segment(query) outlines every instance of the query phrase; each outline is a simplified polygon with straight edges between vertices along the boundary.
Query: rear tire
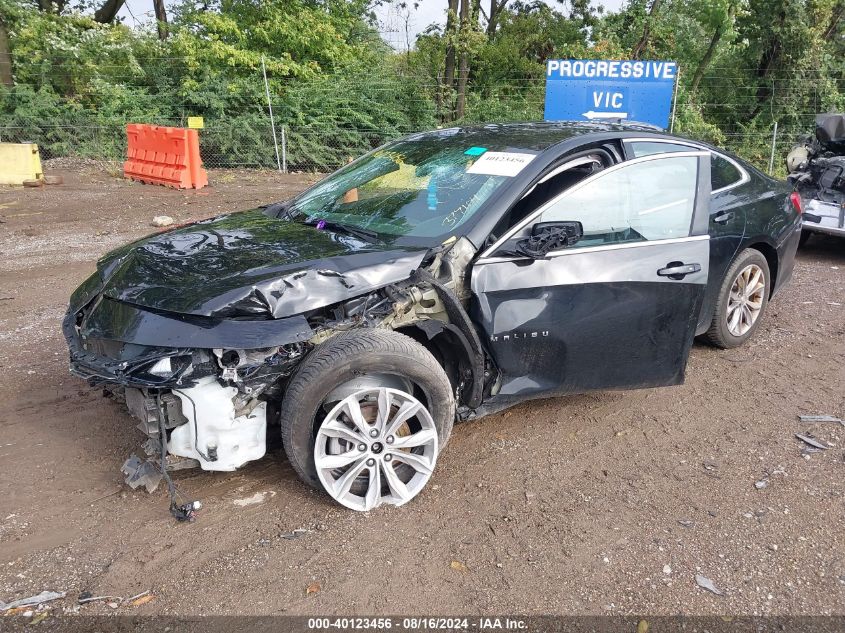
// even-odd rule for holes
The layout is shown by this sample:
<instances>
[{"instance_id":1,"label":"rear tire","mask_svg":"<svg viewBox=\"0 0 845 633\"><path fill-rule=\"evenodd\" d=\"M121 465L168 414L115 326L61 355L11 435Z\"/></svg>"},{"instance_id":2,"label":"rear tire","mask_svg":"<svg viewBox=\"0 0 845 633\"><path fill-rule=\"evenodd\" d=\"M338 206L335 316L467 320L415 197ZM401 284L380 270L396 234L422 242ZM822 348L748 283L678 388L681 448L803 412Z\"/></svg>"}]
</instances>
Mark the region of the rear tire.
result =
<instances>
[{"instance_id":1,"label":"rear tire","mask_svg":"<svg viewBox=\"0 0 845 633\"><path fill-rule=\"evenodd\" d=\"M414 396L425 406L436 428L439 450L446 446L454 422L456 407L451 385L445 372L428 350L409 337L390 330L361 329L339 334L321 344L303 361L290 381L281 406L281 429L284 448L293 468L304 482L318 489L324 489L318 476L314 458L316 437L328 410L335 403L326 403L326 397L341 385L368 375L389 375L398 377L413 386Z\"/></svg>"},{"instance_id":2,"label":"rear tire","mask_svg":"<svg viewBox=\"0 0 845 633\"><path fill-rule=\"evenodd\" d=\"M721 286L709 329L704 336L714 346L724 349L734 348L743 344L754 335L763 320L771 290L770 273L768 263L764 255L756 249L748 248L739 254L727 272ZM748 291L753 296L747 297Z\"/></svg>"},{"instance_id":3,"label":"rear tire","mask_svg":"<svg viewBox=\"0 0 845 633\"><path fill-rule=\"evenodd\" d=\"M803 247L808 242L812 235L812 231L803 230L800 237L799 242L799 248Z\"/></svg>"}]
</instances>

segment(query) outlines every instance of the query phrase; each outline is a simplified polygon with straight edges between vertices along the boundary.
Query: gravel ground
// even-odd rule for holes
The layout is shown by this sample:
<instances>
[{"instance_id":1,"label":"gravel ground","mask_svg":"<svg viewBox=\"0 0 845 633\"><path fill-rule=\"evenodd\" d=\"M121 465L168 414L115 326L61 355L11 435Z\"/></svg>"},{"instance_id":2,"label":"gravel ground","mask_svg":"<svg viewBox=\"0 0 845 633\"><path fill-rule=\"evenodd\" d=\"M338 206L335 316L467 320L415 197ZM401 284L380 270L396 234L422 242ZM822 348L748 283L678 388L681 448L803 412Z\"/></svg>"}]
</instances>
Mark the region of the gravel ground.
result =
<instances>
[{"instance_id":1,"label":"gravel ground","mask_svg":"<svg viewBox=\"0 0 845 633\"><path fill-rule=\"evenodd\" d=\"M95 166L59 169L66 184L45 189L0 189L0 329L6 378L0 386L0 600L9 601L46 590L65 591L69 597L52 603L53 612L160 614L422 614L469 613L820 615L845 613L845 517L843 499L845 427L831 423L800 425L796 416L803 413L845 414L845 242L818 238L800 252L793 282L772 304L757 338L741 350L721 351L697 344L692 351L686 385L672 388L600 393L527 403L497 415L457 426L428 489L409 506L356 515L299 482L279 449L235 473L184 472L176 479L181 490L205 504L196 524L178 524L169 516L164 490L150 495L125 488L118 468L143 439L121 406L68 374L60 321L69 293L94 270L94 261L109 249L150 232L152 216L165 213L182 222L283 198L314 180L314 176L251 172L212 172L212 187L194 193L129 183ZM75 605L79 592L127 597L149 590L154 598L140 606ZM807 430L831 448L806 456L793 433ZM696 585L696 574L709 578L724 595L718 596Z\"/></svg>"}]
</instances>

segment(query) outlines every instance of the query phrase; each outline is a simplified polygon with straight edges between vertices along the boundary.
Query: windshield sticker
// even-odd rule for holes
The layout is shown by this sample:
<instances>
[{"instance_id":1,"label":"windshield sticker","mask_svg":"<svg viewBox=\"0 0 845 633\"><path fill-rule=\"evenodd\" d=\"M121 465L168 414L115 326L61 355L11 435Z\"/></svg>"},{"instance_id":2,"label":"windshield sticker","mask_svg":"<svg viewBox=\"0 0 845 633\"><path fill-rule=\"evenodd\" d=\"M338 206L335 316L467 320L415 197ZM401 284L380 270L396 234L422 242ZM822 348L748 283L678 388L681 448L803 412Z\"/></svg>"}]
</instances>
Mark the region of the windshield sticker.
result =
<instances>
[{"instance_id":1,"label":"windshield sticker","mask_svg":"<svg viewBox=\"0 0 845 633\"><path fill-rule=\"evenodd\" d=\"M522 170L526 166L535 158L534 154L507 152L486 152L470 167L466 171L466 173L496 176L503 176L512 177L518 175Z\"/></svg>"},{"instance_id":2,"label":"windshield sticker","mask_svg":"<svg viewBox=\"0 0 845 633\"><path fill-rule=\"evenodd\" d=\"M487 152L487 148L475 146L472 146L463 153L468 156L479 156Z\"/></svg>"}]
</instances>

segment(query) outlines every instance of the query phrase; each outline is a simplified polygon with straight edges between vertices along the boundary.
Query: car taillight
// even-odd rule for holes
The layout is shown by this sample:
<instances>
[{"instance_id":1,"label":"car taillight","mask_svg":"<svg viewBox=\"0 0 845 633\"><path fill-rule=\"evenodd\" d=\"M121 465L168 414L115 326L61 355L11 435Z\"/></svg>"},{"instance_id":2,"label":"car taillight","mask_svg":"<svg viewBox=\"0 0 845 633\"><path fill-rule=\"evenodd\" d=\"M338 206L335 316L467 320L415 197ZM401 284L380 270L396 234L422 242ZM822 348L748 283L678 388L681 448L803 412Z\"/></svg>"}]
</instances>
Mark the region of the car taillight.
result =
<instances>
[{"instance_id":1,"label":"car taillight","mask_svg":"<svg viewBox=\"0 0 845 633\"><path fill-rule=\"evenodd\" d=\"M797 191L793 191L790 196L790 201L793 207L798 214L803 214L803 209L802 200L800 195Z\"/></svg>"}]
</instances>

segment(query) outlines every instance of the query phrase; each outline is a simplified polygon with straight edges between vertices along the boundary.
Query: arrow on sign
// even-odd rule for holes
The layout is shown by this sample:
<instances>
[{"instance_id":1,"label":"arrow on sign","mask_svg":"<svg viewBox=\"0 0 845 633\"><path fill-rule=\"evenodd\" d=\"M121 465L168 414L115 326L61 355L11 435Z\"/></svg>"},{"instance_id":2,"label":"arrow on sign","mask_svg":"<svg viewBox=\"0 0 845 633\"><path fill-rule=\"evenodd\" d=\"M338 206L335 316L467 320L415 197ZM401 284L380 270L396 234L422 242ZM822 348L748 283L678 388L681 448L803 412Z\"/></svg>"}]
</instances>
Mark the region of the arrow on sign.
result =
<instances>
[{"instance_id":1,"label":"arrow on sign","mask_svg":"<svg viewBox=\"0 0 845 633\"><path fill-rule=\"evenodd\" d=\"M585 117L589 119L627 119L628 114L624 112L596 112L591 110L581 114Z\"/></svg>"}]
</instances>

